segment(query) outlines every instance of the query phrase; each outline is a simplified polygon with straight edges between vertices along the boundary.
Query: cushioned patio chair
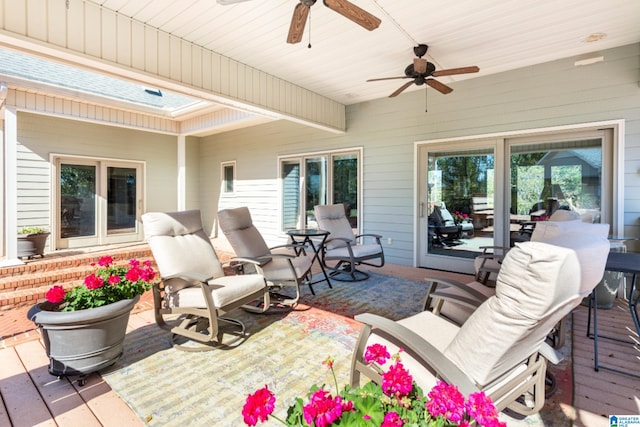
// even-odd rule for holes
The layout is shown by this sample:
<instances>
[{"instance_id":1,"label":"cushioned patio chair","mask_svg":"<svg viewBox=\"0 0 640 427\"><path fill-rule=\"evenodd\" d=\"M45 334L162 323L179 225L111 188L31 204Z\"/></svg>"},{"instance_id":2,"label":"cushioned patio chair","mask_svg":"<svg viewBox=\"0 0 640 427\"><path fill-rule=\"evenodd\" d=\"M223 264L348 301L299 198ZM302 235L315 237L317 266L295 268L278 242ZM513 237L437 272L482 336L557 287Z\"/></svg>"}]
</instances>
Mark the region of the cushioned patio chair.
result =
<instances>
[{"instance_id":1,"label":"cushioned patio chair","mask_svg":"<svg viewBox=\"0 0 640 427\"><path fill-rule=\"evenodd\" d=\"M318 205L314 207L315 216L319 228L330 232L325 244L321 251L320 257L324 267L330 271L329 275L333 278L340 281L358 281L365 280L370 276L365 272L356 268L362 264L381 268L384 264L384 252L380 240L382 236L375 234L365 234L355 235L352 227L345 214L345 208L343 204L335 204L333 205Z\"/></svg>"},{"instance_id":2,"label":"cushioned patio chair","mask_svg":"<svg viewBox=\"0 0 640 427\"><path fill-rule=\"evenodd\" d=\"M603 277L604 265L600 265L597 258L592 258L602 247L608 250L610 244L607 238L609 231L609 224L595 224L583 222L579 221L542 221L532 235L532 241L548 243L560 247L565 247L575 250L581 262L582 276L581 274L582 288L587 296ZM495 293L495 289L489 287L477 280L466 283L462 283L449 279L427 278L429 285L427 299L430 308L434 309L441 315L458 324L464 323L474 309ZM562 319L549 337L555 347L560 348L564 343L565 319ZM494 260L496 268L489 266L491 274L499 274L502 264ZM483 270L479 270L481 278Z\"/></svg>"},{"instance_id":3,"label":"cushioned patio chair","mask_svg":"<svg viewBox=\"0 0 640 427\"><path fill-rule=\"evenodd\" d=\"M219 225L237 256L247 259L252 259L258 263L268 283L272 297L272 302L276 302L282 306L294 307L298 302L300 295L300 286L306 284L311 287L311 275L312 257L299 249L297 245L291 244L268 247L263 237L253 223L249 209L245 207L220 210L218 216ZM291 297L278 292L283 286L295 288L295 296Z\"/></svg>"},{"instance_id":4,"label":"cushioned patio chair","mask_svg":"<svg viewBox=\"0 0 640 427\"><path fill-rule=\"evenodd\" d=\"M222 315L256 300L262 300L268 307L269 297L264 277L260 274L233 275L225 276L223 268L207 235L203 229L199 210L163 213L159 212L150 212L142 215L142 219L145 237L149 245L161 276L161 282L153 286L155 320L159 326L172 332L175 346L183 350L192 351L210 350L217 346L225 345L222 341L224 332L228 331L236 336L235 343L244 337L244 325L238 320L225 317ZM206 345L192 345L192 343L178 343L180 336ZM168 324L164 316L171 316Z\"/></svg>"},{"instance_id":5,"label":"cushioned patio chair","mask_svg":"<svg viewBox=\"0 0 640 427\"><path fill-rule=\"evenodd\" d=\"M351 386L359 386L362 375L378 383L382 380L379 371L366 364L363 355L367 346L373 343L385 344L391 354L402 348L401 359L418 384L427 393L438 379L457 385L465 396L481 389L492 399L499 411L508 408L522 415L530 415L539 411L544 404L547 357L554 358L554 352L544 341L555 324L580 303L586 290L581 279L583 269L575 250L538 242L524 242L510 250L505 258L497 279L496 292L476 309L465 323L459 326L430 311L425 311L399 321L394 321L371 314L356 315L355 319L364 323L354 351L351 373ZM603 271L609 248L598 241L592 241L589 248L593 256L592 263Z\"/></svg>"}]
</instances>

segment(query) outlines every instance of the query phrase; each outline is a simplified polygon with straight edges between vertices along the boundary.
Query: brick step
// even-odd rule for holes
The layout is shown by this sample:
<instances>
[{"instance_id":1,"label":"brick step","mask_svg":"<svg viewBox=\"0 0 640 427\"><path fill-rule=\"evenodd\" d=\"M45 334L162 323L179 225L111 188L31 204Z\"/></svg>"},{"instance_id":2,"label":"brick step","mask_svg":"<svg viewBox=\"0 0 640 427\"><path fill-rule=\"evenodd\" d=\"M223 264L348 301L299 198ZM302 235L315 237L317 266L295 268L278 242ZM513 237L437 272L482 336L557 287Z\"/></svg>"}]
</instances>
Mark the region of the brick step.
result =
<instances>
[{"instance_id":1,"label":"brick step","mask_svg":"<svg viewBox=\"0 0 640 427\"><path fill-rule=\"evenodd\" d=\"M113 257L115 264L123 265L133 258L143 262L150 259L156 269L156 267L149 248L145 244L131 247L76 254L55 253L36 260L31 260L25 265L4 268L0 269L0 310L4 310L33 304L44 299L47 291L54 285L60 285L69 288L82 284L85 276L94 271L96 267L90 265L97 262L100 257L108 255Z\"/></svg>"},{"instance_id":2,"label":"brick step","mask_svg":"<svg viewBox=\"0 0 640 427\"><path fill-rule=\"evenodd\" d=\"M23 288L11 291L6 291L0 292L0 310L10 309L30 305L32 305L45 299L46 292L50 289L51 285L43 285L43 286L27 288ZM83 284L82 279L65 283L61 285L67 289Z\"/></svg>"}]
</instances>

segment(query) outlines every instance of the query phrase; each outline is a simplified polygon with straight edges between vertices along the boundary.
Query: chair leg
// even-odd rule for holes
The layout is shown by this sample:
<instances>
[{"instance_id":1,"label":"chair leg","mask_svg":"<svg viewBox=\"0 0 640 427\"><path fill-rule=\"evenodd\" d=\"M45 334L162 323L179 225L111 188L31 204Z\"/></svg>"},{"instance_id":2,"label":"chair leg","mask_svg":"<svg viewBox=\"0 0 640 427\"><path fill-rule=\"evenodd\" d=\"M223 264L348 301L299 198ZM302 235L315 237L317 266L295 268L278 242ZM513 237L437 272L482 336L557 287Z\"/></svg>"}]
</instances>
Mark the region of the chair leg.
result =
<instances>
[{"instance_id":1,"label":"chair leg","mask_svg":"<svg viewBox=\"0 0 640 427\"><path fill-rule=\"evenodd\" d=\"M361 281L369 279L369 274L363 271L356 268L355 264L342 260L341 260L333 267L325 266L329 271L330 269L329 277L338 281L349 282Z\"/></svg>"}]
</instances>

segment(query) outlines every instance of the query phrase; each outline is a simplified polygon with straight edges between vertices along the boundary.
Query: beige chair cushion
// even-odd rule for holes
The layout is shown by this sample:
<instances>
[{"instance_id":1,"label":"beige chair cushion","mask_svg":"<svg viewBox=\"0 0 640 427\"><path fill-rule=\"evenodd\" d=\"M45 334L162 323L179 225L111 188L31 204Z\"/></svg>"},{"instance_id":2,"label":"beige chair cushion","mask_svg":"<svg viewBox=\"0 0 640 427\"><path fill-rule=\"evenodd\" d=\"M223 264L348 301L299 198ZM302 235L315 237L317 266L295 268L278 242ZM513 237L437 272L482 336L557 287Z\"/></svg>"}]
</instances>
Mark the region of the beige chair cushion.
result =
<instances>
[{"instance_id":1,"label":"beige chair cushion","mask_svg":"<svg viewBox=\"0 0 640 427\"><path fill-rule=\"evenodd\" d=\"M581 269L581 279L580 294L588 295L602 278L604 268L607 258L598 256L604 251L608 252L610 245L607 237L609 233L609 224L587 223L579 220L558 222L550 221L540 222L536 227L531 237L531 241L543 242L562 247L574 249L580 261Z\"/></svg>"},{"instance_id":2,"label":"beige chair cushion","mask_svg":"<svg viewBox=\"0 0 640 427\"><path fill-rule=\"evenodd\" d=\"M580 264L574 251L538 242L526 242L517 245L508 252L497 279L496 294L474 311L445 351L445 355L479 384L486 385L517 365L538 349L554 325L567 314L567 308L574 306L579 299L580 275Z\"/></svg>"},{"instance_id":3,"label":"beige chair cushion","mask_svg":"<svg viewBox=\"0 0 640 427\"><path fill-rule=\"evenodd\" d=\"M259 231L253 224L249 209L246 206L232 209L225 209L218 212L218 218L220 227L234 250L237 256L248 258L255 258L264 256L270 254L270 250ZM268 262L268 259L264 260L260 262Z\"/></svg>"},{"instance_id":4,"label":"beige chair cushion","mask_svg":"<svg viewBox=\"0 0 640 427\"><path fill-rule=\"evenodd\" d=\"M330 232L328 239L340 238L347 239L353 244L357 243L351 226L346 216L343 203L333 205L321 205L314 207L316 219L320 228ZM345 241L335 240L326 244L328 250L346 246ZM379 252L379 246L375 245L378 249L376 253Z\"/></svg>"},{"instance_id":5,"label":"beige chair cushion","mask_svg":"<svg viewBox=\"0 0 640 427\"><path fill-rule=\"evenodd\" d=\"M381 249L380 245L374 244L363 244L361 245L354 245L351 247L355 259L360 258L381 253ZM330 259L336 258L341 259L347 259L350 257L348 249L345 247L339 247L334 249L328 249L325 254L325 258Z\"/></svg>"},{"instance_id":6,"label":"beige chair cushion","mask_svg":"<svg viewBox=\"0 0 640 427\"><path fill-rule=\"evenodd\" d=\"M250 295L265 288L266 285L264 279L261 275L253 274L243 275L225 276L210 280L208 284L210 288L213 301L215 307L223 307ZM170 307L197 307L202 308L206 307L204 297L200 287L185 287L179 283L177 292L173 292L176 288L174 284L175 280L170 280L165 283L167 294L166 304Z\"/></svg>"},{"instance_id":7,"label":"beige chair cushion","mask_svg":"<svg viewBox=\"0 0 640 427\"><path fill-rule=\"evenodd\" d=\"M200 211L196 210L186 211L169 213L153 212L143 214L142 219L144 226L145 239L148 241L162 277L169 277L186 271L195 273L203 277L220 277L225 275L210 240L201 225Z\"/></svg>"}]
</instances>

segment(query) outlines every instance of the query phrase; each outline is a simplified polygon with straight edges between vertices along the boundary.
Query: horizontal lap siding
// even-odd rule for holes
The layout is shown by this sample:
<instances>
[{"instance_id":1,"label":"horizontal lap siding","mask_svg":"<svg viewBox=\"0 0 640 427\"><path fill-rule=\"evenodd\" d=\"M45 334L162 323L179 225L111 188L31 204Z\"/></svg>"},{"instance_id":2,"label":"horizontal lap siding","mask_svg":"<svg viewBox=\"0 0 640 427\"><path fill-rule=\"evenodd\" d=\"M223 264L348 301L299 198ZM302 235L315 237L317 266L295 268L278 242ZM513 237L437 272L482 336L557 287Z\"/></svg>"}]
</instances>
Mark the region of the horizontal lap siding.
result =
<instances>
[{"instance_id":1,"label":"horizontal lap siding","mask_svg":"<svg viewBox=\"0 0 640 427\"><path fill-rule=\"evenodd\" d=\"M575 67L571 58L498 74L450 83L455 92L445 96L431 89L428 94L426 113L424 90L405 93L397 97L347 106L347 134L343 136L330 135L281 121L203 139L200 165L203 179L218 178L220 161L238 160L238 180L248 179L252 184L247 192L239 191L233 200L218 200L219 193L203 189L203 208L215 213L220 204L248 205L259 212L261 225L273 235L277 235L279 217L277 171L277 155L364 146L363 173L363 231L384 235L385 255L389 262L410 265L413 261L415 201L414 160L415 141L469 136L618 119L625 119L625 234L639 235L640 195L640 139L639 67L640 45L636 44L602 52L605 62L585 67ZM254 187L257 182L266 191L256 192ZM387 238L393 238L392 246L387 246Z\"/></svg>"},{"instance_id":2,"label":"horizontal lap siding","mask_svg":"<svg viewBox=\"0 0 640 427\"><path fill-rule=\"evenodd\" d=\"M51 196L51 188L55 183L51 175L50 154L54 154L93 157L108 159L146 161L146 191L147 209L156 210L175 210L177 206L177 173L176 158L177 148L175 136L150 133L26 113L18 113L18 225L44 226L49 227L52 223L50 211L52 205Z\"/></svg>"}]
</instances>

